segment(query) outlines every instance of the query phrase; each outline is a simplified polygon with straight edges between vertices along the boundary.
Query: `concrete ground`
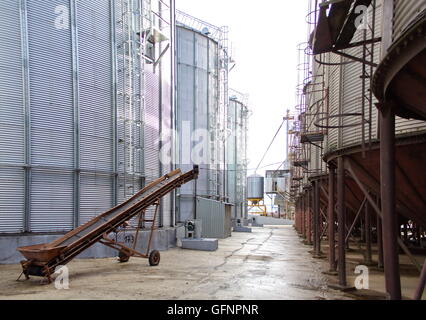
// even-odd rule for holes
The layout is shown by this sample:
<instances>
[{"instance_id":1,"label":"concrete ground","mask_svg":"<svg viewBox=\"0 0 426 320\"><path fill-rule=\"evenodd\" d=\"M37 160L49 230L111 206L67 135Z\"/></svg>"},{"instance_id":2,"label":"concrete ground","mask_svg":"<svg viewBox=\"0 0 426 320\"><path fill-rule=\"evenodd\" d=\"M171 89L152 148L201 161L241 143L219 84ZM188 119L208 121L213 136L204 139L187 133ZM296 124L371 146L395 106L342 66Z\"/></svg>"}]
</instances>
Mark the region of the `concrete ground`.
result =
<instances>
[{"instance_id":1,"label":"concrete ground","mask_svg":"<svg viewBox=\"0 0 426 320\"><path fill-rule=\"evenodd\" d=\"M385 281L384 270L377 267L378 255L377 247L373 244L372 251L372 264L368 266L369 278L369 290L359 290L349 293L356 299L381 300L386 299ZM403 300L413 299L415 291L419 282L420 273L405 254L399 254L400 267L401 289ZM366 265L364 258L365 248L365 244L351 241L350 244L350 249L346 251L346 271L348 285L353 286L356 278L359 274L355 274L355 267L362 265ZM328 241L322 241L322 253L324 254L323 265L324 270L329 270L329 263L327 259L328 251ZM415 254L414 257L420 265L424 265L426 256ZM335 285L338 281L337 276L328 276L328 282ZM426 299L426 289L421 299Z\"/></svg>"},{"instance_id":2,"label":"concrete ground","mask_svg":"<svg viewBox=\"0 0 426 320\"><path fill-rule=\"evenodd\" d=\"M328 278L322 273L325 261L312 258L310 253L311 247L304 245L292 226L267 226L263 228L253 228L253 233L233 233L231 238L220 240L218 251L212 252L193 251L177 248L162 252L160 266L150 267L147 260L132 258L128 263L120 264L115 258L103 259L83 259L75 260L68 264L69 272L69 290L57 290L54 284L40 285L40 278L34 277L26 281L15 281L20 273L20 265L0 265L0 299L202 299L302 299L313 300L336 299L352 299L347 294L327 288Z\"/></svg>"}]
</instances>

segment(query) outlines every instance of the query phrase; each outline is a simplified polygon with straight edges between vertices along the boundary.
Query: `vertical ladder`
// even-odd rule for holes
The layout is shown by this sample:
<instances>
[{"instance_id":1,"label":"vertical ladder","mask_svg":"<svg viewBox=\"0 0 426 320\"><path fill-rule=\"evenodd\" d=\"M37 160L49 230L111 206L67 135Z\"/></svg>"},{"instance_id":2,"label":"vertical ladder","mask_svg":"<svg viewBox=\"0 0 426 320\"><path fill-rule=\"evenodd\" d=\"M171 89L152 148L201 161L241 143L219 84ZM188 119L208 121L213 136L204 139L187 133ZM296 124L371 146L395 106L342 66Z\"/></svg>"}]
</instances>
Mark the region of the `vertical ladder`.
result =
<instances>
[{"instance_id":1,"label":"vertical ladder","mask_svg":"<svg viewBox=\"0 0 426 320\"><path fill-rule=\"evenodd\" d=\"M143 137L145 101L144 93L145 71L144 59L145 51L144 39L140 35L144 25L143 13L147 0L142 1L136 0L123 0L116 3L121 10L116 10L120 13L116 28L117 38L118 70L122 78L117 85L118 89L118 94L121 98L118 105L120 114L120 122L122 123L119 141L122 145L121 149L123 154L121 159L122 171L120 175L122 190L122 196L124 200L132 196L141 186L140 182L143 175Z\"/></svg>"}]
</instances>

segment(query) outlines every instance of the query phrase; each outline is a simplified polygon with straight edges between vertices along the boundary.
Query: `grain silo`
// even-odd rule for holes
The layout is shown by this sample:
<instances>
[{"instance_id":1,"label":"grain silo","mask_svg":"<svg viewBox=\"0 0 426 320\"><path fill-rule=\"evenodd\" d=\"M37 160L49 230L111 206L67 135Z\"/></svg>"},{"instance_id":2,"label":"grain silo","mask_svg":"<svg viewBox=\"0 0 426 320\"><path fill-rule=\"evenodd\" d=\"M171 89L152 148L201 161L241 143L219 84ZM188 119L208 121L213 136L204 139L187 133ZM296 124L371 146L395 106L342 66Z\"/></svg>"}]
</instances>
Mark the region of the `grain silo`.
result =
<instances>
[{"instance_id":1,"label":"grain silo","mask_svg":"<svg viewBox=\"0 0 426 320\"><path fill-rule=\"evenodd\" d=\"M225 148L226 144L224 134L226 127L226 117L228 101L228 69L227 28L220 28L178 11L177 17L177 126L179 151L177 150L177 161L182 169L192 168L193 164L199 164L200 173L197 181L186 185L181 188L178 194L176 207L178 211L178 218L181 222L197 217L197 207L204 211L203 207L211 207L207 202L212 199L217 207L225 206L226 196Z\"/></svg>"},{"instance_id":2,"label":"grain silo","mask_svg":"<svg viewBox=\"0 0 426 320\"><path fill-rule=\"evenodd\" d=\"M248 102L248 96L240 93L234 90L230 90L230 97L227 115L226 163L227 167L227 195L227 202L233 204L233 219L242 219L247 218L246 191L247 153L247 120L249 115Z\"/></svg>"},{"instance_id":3,"label":"grain silo","mask_svg":"<svg viewBox=\"0 0 426 320\"><path fill-rule=\"evenodd\" d=\"M381 233L377 241L379 268L385 265L386 289L393 299L401 298L398 253L400 249L408 256L415 267L421 268L412 257L408 248L410 244L401 240L397 230L414 224L415 239L421 239L419 231L426 222L424 214L426 208L421 196L424 192L424 175L420 174L425 152L424 137L426 133L424 74L418 67L425 64L425 1L343 1L336 3L310 1L308 17L308 42L300 45L302 56L299 66L298 104L296 108L298 115L294 124L291 152L292 162L292 187L290 191L296 203L296 227L309 244L313 243L315 256L321 256L321 235L328 231L329 245L328 255L331 273L338 270L340 288L346 287L345 246L351 233L359 232L365 245L364 264L372 264L372 228ZM334 250L335 229L337 233L338 252ZM347 231L343 226L347 224L351 227Z\"/></svg>"},{"instance_id":4,"label":"grain silo","mask_svg":"<svg viewBox=\"0 0 426 320\"><path fill-rule=\"evenodd\" d=\"M171 162L161 163L158 156L160 148L160 133L170 131L172 127L173 67L173 1L147 1L125 0L117 1L7 0L0 2L0 45L2 49L0 53L1 74L0 81L0 234L18 234L19 242L25 245L27 237L20 234L64 232L74 228L132 195L144 185L171 168ZM159 226L172 226L171 197L164 201ZM1 251L6 255L9 249Z\"/></svg>"}]
</instances>

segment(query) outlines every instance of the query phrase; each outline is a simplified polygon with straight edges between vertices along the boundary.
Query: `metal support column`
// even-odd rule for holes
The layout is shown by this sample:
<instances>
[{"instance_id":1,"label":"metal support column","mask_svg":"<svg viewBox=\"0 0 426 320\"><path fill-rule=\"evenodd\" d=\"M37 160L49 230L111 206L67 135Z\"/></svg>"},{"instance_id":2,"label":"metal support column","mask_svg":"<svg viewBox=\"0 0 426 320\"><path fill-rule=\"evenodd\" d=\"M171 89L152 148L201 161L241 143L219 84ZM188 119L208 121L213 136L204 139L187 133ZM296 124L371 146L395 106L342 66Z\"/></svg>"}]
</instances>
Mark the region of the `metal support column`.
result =
<instances>
[{"instance_id":1,"label":"metal support column","mask_svg":"<svg viewBox=\"0 0 426 320\"><path fill-rule=\"evenodd\" d=\"M424 262L421 274L419 281L418 287L416 289L415 294L413 299L416 300L421 300L424 290L426 282L426 262Z\"/></svg>"},{"instance_id":2,"label":"metal support column","mask_svg":"<svg viewBox=\"0 0 426 320\"><path fill-rule=\"evenodd\" d=\"M321 254L321 234L320 227L321 223L320 206L320 180L317 180L314 184L314 222L315 228L314 233L315 239L314 243L315 243L314 253L315 257L319 257Z\"/></svg>"},{"instance_id":3,"label":"metal support column","mask_svg":"<svg viewBox=\"0 0 426 320\"><path fill-rule=\"evenodd\" d=\"M305 237L305 204L304 195L302 195L301 200L301 232L303 237Z\"/></svg>"},{"instance_id":4,"label":"metal support column","mask_svg":"<svg viewBox=\"0 0 426 320\"><path fill-rule=\"evenodd\" d=\"M343 157L338 157L337 190L337 195L338 215L337 213L338 221L338 264L339 284L342 288L347 286L346 272L345 249L345 228L346 224L345 219L345 170L344 166Z\"/></svg>"},{"instance_id":5,"label":"metal support column","mask_svg":"<svg viewBox=\"0 0 426 320\"><path fill-rule=\"evenodd\" d=\"M79 59L78 42L77 19L77 4L75 0L70 0L70 4L71 34L72 56L73 82L72 81L73 93L73 149L74 169L73 180L74 178L73 187L73 196L74 210L73 223L74 229L80 225L80 189L81 179L80 156L80 106L79 99L80 101L79 78Z\"/></svg>"},{"instance_id":6,"label":"metal support column","mask_svg":"<svg viewBox=\"0 0 426 320\"><path fill-rule=\"evenodd\" d=\"M31 168L31 119L30 96L30 85L29 62L29 46L28 29L27 8L27 4L25 0L20 0L20 23L22 63L23 94L23 103L24 125L24 159L25 163L24 170L24 216L22 228L24 232L31 232L31 186L32 182L31 175L32 175Z\"/></svg>"},{"instance_id":7,"label":"metal support column","mask_svg":"<svg viewBox=\"0 0 426 320\"><path fill-rule=\"evenodd\" d=\"M367 265L371 265L372 263L372 245L371 220L371 215L370 206L368 202L369 201L366 201L365 206L365 225L364 223L365 230L365 243L366 247L365 254L365 259L364 264Z\"/></svg>"},{"instance_id":8,"label":"metal support column","mask_svg":"<svg viewBox=\"0 0 426 320\"><path fill-rule=\"evenodd\" d=\"M331 165L329 167L328 197L328 230L329 252L329 272L336 272L335 253L335 213L334 209L335 203L334 204L335 184L335 167Z\"/></svg>"},{"instance_id":9,"label":"metal support column","mask_svg":"<svg viewBox=\"0 0 426 320\"><path fill-rule=\"evenodd\" d=\"M381 219L379 215L377 215L377 221L376 219L377 229L377 242L378 258L378 262L377 267L381 269L383 268L383 252L382 227L382 223Z\"/></svg>"},{"instance_id":10,"label":"metal support column","mask_svg":"<svg viewBox=\"0 0 426 320\"><path fill-rule=\"evenodd\" d=\"M311 190L308 190L307 193L307 234L307 243L308 245L312 245L312 213L310 201L311 197Z\"/></svg>"},{"instance_id":11,"label":"metal support column","mask_svg":"<svg viewBox=\"0 0 426 320\"><path fill-rule=\"evenodd\" d=\"M395 115L390 104L385 105L383 104L380 111L380 158L381 198L382 208L381 206L383 229L383 239L384 261L386 285L386 289L391 300L401 300L401 287L400 280L398 248L397 219L395 195Z\"/></svg>"},{"instance_id":12,"label":"metal support column","mask_svg":"<svg viewBox=\"0 0 426 320\"><path fill-rule=\"evenodd\" d=\"M116 19L115 2L112 0L110 0L110 30L111 48L112 70L111 76L112 78L112 95L111 99L112 111L112 140L112 155L113 165L112 188L112 205L115 207L118 203L118 164L119 160L118 155L118 107L117 109L118 103L117 85L118 73L117 58L116 23Z\"/></svg>"}]
</instances>

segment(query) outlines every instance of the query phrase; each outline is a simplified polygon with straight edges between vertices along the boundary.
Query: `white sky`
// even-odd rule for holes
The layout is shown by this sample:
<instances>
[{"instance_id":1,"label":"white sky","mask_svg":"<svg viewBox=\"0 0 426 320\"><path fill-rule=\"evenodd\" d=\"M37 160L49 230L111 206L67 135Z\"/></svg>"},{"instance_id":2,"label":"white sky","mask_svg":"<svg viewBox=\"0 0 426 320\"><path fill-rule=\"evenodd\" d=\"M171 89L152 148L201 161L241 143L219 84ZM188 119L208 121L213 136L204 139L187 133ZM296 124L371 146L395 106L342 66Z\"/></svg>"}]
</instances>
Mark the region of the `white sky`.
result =
<instances>
[{"instance_id":1,"label":"white sky","mask_svg":"<svg viewBox=\"0 0 426 320\"><path fill-rule=\"evenodd\" d=\"M176 0L177 9L217 26L229 26L229 37L234 53L233 57L237 64L230 74L230 88L250 95L250 104L253 114L249 122L249 143L248 148L249 168L256 168L286 113L287 109L293 110L296 103L295 98L295 89L297 81L297 73L296 68L298 61L297 44L306 41L307 35L307 26L305 19L307 12L307 1L271 0L256 1L250 0ZM286 142L285 125L261 166L281 162L285 159ZM263 176L266 169L276 169L280 165L275 165L257 171ZM254 169L247 173L252 174Z\"/></svg>"}]
</instances>

